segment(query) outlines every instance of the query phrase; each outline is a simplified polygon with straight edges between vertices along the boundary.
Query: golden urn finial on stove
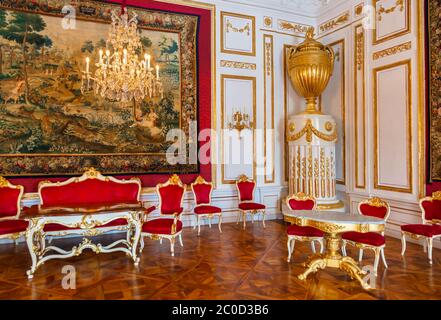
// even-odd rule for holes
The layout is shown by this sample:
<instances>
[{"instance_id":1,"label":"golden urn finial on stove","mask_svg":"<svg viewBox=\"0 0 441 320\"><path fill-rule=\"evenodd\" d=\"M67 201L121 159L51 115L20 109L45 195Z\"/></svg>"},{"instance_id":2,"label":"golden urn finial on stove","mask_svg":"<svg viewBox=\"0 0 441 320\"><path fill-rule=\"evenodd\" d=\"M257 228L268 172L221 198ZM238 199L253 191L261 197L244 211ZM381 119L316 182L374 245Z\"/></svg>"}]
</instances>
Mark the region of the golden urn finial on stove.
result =
<instances>
[{"instance_id":1,"label":"golden urn finial on stove","mask_svg":"<svg viewBox=\"0 0 441 320\"><path fill-rule=\"evenodd\" d=\"M333 72L334 64L334 53L332 48L314 40L314 28L312 27L306 31L306 38L304 42L290 50L288 54L288 70L290 79L293 86L297 93L305 98L307 103L305 113L313 113L311 114L321 113L317 108L317 99L325 89Z\"/></svg>"}]
</instances>

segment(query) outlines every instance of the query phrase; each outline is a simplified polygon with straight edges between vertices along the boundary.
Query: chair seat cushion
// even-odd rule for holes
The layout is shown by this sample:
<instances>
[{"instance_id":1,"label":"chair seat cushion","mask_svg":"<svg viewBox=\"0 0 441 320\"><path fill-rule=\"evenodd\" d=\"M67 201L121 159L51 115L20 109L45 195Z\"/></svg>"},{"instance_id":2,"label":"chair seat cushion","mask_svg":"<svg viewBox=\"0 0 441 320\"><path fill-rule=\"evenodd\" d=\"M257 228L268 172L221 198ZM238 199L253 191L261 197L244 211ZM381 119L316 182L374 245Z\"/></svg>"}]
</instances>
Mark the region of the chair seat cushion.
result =
<instances>
[{"instance_id":1,"label":"chair seat cushion","mask_svg":"<svg viewBox=\"0 0 441 320\"><path fill-rule=\"evenodd\" d=\"M142 228L142 232L153 234L157 234L168 235L172 234L172 227L174 220L174 219L161 218L153 220L144 223ZM177 221L176 233L182 230L183 225L181 221Z\"/></svg>"},{"instance_id":2,"label":"chair seat cushion","mask_svg":"<svg viewBox=\"0 0 441 320\"><path fill-rule=\"evenodd\" d=\"M287 227L287 234L290 235L294 236L311 237L322 237L324 236L324 232L313 227L307 226L306 226L291 225Z\"/></svg>"},{"instance_id":3,"label":"chair seat cushion","mask_svg":"<svg viewBox=\"0 0 441 320\"><path fill-rule=\"evenodd\" d=\"M351 241L368 245L375 246L381 246L385 244L385 237L382 235L378 233L372 232L365 233L355 232L347 232L342 234L342 239Z\"/></svg>"},{"instance_id":4,"label":"chair seat cushion","mask_svg":"<svg viewBox=\"0 0 441 320\"><path fill-rule=\"evenodd\" d=\"M242 210L261 210L266 208L266 206L262 204L250 202L244 202L246 203L241 203L239 204L239 208Z\"/></svg>"},{"instance_id":5,"label":"chair seat cushion","mask_svg":"<svg viewBox=\"0 0 441 320\"><path fill-rule=\"evenodd\" d=\"M10 219L12 220L8 220L0 221L0 235L4 235L18 233L26 231L26 230L28 226L28 222L24 220L16 219Z\"/></svg>"},{"instance_id":6,"label":"chair seat cushion","mask_svg":"<svg viewBox=\"0 0 441 320\"><path fill-rule=\"evenodd\" d=\"M197 214L213 214L220 213L222 212L221 208L213 206L207 205L201 205L194 208L194 213Z\"/></svg>"},{"instance_id":7,"label":"chair seat cushion","mask_svg":"<svg viewBox=\"0 0 441 320\"><path fill-rule=\"evenodd\" d=\"M441 225L437 225L419 224L411 224L407 225L403 225L401 226L401 230L407 232L428 237L432 237L437 235L441 235Z\"/></svg>"}]
</instances>

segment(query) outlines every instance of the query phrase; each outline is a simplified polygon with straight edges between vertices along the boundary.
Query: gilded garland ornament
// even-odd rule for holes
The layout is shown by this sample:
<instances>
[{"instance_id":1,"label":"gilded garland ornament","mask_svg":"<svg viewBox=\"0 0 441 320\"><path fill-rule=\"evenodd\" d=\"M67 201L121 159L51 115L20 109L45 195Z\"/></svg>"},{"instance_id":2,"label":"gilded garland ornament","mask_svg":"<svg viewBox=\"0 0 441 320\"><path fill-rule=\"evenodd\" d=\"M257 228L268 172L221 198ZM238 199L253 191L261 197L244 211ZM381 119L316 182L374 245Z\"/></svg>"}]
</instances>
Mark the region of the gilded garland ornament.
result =
<instances>
[{"instance_id":1,"label":"gilded garland ornament","mask_svg":"<svg viewBox=\"0 0 441 320\"><path fill-rule=\"evenodd\" d=\"M306 141L309 143L313 142L312 141L313 134L318 137L318 138L327 142L330 142L337 141L337 129L334 125L334 131L330 134L326 134L321 132L313 126L311 119L308 119L304 128L298 132L294 134L290 135L288 135L288 141L294 141L298 140L304 136L306 133Z\"/></svg>"},{"instance_id":2,"label":"gilded garland ornament","mask_svg":"<svg viewBox=\"0 0 441 320\"><path fill-rule=\"evenodd\" d=\"M305 113L312 114L322 114L317 108L317 99L325 89L333 72L335 55L331 47L322 44L314 39L314 28L310 27L306 33L306 38L304 42L297 46L290 49L287 60L289 76L295 90L298 94L306 99L306 108Z\"/></svg>"}]
</instances>

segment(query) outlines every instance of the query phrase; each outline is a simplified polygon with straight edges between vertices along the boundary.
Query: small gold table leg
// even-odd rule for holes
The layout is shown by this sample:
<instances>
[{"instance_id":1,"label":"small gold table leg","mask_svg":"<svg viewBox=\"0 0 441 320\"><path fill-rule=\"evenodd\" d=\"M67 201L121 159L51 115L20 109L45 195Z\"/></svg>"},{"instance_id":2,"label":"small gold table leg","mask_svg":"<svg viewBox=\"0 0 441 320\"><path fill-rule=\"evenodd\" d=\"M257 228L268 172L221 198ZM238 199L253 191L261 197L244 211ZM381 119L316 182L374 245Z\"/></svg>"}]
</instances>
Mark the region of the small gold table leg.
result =
<instances>
[{"instance_id":1,"label":"small gold table leg","mask_svg":"<svg viewBox=\"0 0 441 320\"><path fill-rule=\"evenodd\" d=\"M349 274L351 278L357 280L365 290L372 288L363 280L363 276L367 273L361 269L352 257L342 257L340 253L339 253L341 241L341 236L338 234L327 234L326 238L327 248L326 253L313 255L308 260L305 265L307 269L297 277L301 280L306 280L309 274L315 273L320 269L325 269L326 267L337 268Z\"/></svg>"}]
</instances>

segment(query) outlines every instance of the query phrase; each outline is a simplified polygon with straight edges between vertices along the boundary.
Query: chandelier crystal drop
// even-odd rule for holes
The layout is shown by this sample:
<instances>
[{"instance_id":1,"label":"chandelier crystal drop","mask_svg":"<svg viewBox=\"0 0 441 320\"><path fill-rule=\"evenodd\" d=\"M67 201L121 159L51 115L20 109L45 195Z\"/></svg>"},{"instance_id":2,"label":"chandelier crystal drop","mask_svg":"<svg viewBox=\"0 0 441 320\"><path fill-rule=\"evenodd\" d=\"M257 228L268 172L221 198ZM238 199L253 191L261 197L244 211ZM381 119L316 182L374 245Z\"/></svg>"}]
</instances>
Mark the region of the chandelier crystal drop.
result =
<instances>
[{"instance_id":1,"label":"chandelier crystal drop","mask_svg":"<svg viewBox=\"0 0 441 320\"><path fill-rule=\"evenodd\" d=\"M138 29L137 13L132 13L131 18L124 7L120 15L117 11L112 11L112 21L108 38L106 42L106 50L101 49L99 52L99 60L95 64L96 68L93 74L90 67L90 58L86 57L86 69L83 73L81 91L84 95L85 92L93 89L95 94L112 101L125 102L133 101L138 102L146 98L163 97L163 87L159 75L159 64L155 68L151 68L151 56L144 52Z\"/></svg>"}]
</instances>

